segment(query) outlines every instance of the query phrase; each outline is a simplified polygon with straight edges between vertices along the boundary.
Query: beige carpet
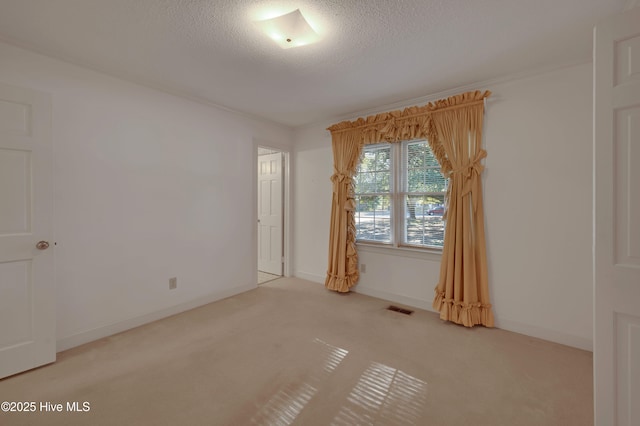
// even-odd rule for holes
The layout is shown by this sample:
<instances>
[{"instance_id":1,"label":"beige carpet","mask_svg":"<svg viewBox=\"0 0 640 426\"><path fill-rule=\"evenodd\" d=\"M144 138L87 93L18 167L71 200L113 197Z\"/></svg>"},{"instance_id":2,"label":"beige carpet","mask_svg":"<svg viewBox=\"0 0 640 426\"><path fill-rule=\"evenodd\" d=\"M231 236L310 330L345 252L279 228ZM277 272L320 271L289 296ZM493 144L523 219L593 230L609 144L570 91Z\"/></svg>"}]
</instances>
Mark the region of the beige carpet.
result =
<instances>
[{"instance_id":1,"label":"beige carpet","mask_svg":"<svg viewBox=\"0 0 640 426\"><path fill-rule=\"evenodd\" d=\"M0 425L361 425L592 425L592 353L496 329L477 328L469 329L439 321L435 314L420 310L409 316L386 310L388 302L353 293L342 295L324 290L322 285L292 278L282 278L240 295L58 354L57 363L0 381L0 401L26 401L62 403L89 402L89 412L0 413Z\"/></svg>"}]
</instances>

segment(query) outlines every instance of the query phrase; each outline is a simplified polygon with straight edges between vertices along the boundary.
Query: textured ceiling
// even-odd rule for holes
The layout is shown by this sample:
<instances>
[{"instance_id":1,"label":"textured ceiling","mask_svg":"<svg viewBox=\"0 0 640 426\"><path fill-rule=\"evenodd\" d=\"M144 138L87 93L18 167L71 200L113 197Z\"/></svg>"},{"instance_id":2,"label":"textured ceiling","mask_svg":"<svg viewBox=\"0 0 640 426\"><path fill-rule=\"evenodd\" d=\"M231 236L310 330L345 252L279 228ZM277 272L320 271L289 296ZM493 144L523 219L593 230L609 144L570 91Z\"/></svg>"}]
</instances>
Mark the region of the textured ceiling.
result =
<instances>
[{"instance_id":1,"label":"textured ceiling","mask_svg":"<svg viewBox=\"0 0 640 426\"><path fill-rule=\"evenodd\" d=\"M205 0L0 0L0 39L30 49L147 85L291 126L298 126L517 73L587 62L591 59L592 27L604 16L622 11L630 0L303 0L299 1ZM274 11L288 12L299 8L323 38L318 44L283 50L261 34L252 22Z\"/></svg>"}]
</instances>

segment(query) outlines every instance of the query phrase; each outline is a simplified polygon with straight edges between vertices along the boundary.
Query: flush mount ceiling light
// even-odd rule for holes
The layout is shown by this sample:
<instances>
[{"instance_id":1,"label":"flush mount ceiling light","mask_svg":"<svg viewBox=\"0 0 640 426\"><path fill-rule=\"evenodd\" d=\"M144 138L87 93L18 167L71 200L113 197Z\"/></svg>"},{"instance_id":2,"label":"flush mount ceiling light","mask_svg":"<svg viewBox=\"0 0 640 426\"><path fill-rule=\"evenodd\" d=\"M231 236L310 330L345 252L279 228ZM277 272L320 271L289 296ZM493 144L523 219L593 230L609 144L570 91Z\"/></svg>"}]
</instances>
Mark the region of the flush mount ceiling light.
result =
<instances>
[{"instance_id":1,"label":"flush mount ceiling light","mask_svg":"<svg viewBox=\"0 0 640 426\"><path fill-rule=\"evenodd\" d=\"M320 37L313 29L306 20L298 8L289 13L273 18L254 22L262 29L262 31L276 42L281 48L286 49L310 44L318 41Z\"/></svg>"}]
</instances>

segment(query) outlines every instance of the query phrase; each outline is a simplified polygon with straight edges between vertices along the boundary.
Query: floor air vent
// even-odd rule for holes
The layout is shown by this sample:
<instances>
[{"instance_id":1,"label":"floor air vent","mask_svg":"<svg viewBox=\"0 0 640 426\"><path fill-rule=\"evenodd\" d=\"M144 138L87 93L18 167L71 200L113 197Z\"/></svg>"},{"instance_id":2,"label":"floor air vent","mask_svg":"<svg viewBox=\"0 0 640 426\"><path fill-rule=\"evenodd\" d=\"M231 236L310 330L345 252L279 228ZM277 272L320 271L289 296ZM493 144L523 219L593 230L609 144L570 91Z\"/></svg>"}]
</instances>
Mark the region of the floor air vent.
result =
<instances>
[{"instance_id":1,"label":"floor air vent","mask_svg":"<svg viewBox=\"0 0 640 426\"><path fill-rule=\"evenodd\" d=\"M414 311L396 306L395 305L391 305L386 309L388 310L400 313L407 315L411 315Z\"/></svg>"}]
</instances>

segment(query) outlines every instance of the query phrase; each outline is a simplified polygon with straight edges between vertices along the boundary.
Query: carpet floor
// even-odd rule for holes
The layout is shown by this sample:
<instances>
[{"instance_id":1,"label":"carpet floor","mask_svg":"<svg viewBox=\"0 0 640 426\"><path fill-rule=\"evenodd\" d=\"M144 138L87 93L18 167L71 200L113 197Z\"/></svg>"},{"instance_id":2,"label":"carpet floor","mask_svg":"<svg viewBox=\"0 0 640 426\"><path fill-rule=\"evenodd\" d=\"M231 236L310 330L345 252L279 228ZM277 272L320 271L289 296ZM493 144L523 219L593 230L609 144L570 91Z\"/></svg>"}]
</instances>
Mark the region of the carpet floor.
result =
<instances>
[{"instance_id":1,"label":"carpet floor","mask_svg":"<svg viewBox=\"0 0 640 426\"><path fill-rule=\"evenodd\" d=\"M469 329L440 321L436 314L418 309L410 316L387 310L388 302L356 293L339 294L325 290L322 285L294 278L281 278L250 291L57 354L58 362L0 381L0 401L36 402L36 412L0 413L0 425L449 425L593 425L592 353L497 329L477 328ZM46 403L62 404L62 412L45 411Z\"/></svg>"},{"instance_id":2,"label":"carpet floor","mask_svg":"<svg viewBox=\"0 0 640 426\"><path fill-rule=\"evenodd\" d=\"M281 276L261 271L258 271L258 284L264 284L264 283L272 281L276 279L281 278Z\"/></svg>"}]
</instances>

